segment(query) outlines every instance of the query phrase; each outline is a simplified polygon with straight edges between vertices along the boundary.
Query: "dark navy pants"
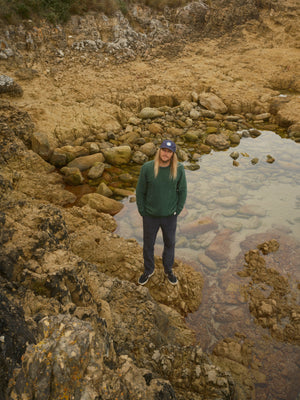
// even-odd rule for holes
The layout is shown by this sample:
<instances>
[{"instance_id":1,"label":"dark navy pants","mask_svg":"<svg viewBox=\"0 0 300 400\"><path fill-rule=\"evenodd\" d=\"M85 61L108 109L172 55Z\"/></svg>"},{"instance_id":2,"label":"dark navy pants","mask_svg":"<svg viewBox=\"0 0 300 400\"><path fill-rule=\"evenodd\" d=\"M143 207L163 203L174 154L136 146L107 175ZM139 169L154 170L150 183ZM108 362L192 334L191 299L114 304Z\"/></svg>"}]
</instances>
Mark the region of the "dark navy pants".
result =
<instances>
[{"instance_id":1,"label":"dark navy pants","mask_svg":"<svg viewBox=\"0 0 300 400\"><path fill-rule=\"evenodd\" d=\"M154 270L155 266L154 259L154 247L157 235L159 228L161 228L163 237L164 247L162 258L165 273L171 272L174 263L175 243L175 238L177 222L177 215L174 215L166 217L157 217L143 216L143 248L144 266L144 270L147 274L151 274Z\"/></svg>"}]
</instances>

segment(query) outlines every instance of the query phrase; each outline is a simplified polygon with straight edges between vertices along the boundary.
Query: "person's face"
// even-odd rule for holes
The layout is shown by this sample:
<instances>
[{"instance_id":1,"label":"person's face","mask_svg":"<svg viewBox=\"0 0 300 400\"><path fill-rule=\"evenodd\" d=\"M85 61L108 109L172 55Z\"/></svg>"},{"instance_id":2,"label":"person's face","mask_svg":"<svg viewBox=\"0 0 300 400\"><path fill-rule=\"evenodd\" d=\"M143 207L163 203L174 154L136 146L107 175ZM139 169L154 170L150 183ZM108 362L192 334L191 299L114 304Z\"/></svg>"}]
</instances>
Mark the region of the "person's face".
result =
<instances>
[{"instance_id":1,"label":"person's face","mask_svg":"<svg viewBox=\"0 0 300 400\"><path fill-rule=\"evenodd\" d=\"M161 148L160 151L160 161L164 164L169 164L171 159L173 155L173 152L170 150L166 148Z\"/></svg>"}]
</instances>

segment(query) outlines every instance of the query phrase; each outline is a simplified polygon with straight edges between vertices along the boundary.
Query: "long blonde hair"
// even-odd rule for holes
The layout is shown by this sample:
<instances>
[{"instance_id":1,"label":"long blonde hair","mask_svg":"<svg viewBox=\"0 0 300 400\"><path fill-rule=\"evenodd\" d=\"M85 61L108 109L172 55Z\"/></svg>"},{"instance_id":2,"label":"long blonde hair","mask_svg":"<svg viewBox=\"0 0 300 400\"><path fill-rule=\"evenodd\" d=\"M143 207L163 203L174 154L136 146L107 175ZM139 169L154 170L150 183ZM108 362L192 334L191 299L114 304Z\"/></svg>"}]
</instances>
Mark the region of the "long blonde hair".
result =
<instances>
[{"instance_id":1,"label":"long blonde hair","mask_svg":"<svg viewBox=\"0 0 300 400\"><path fill-rule=\"evenodd\" d=\"M174 181L175 180L177 176L178 158L176 153L174 152L170 161L170 179L171 177ZM155 156L154 161L154 172L155 178L157 177L159 169L160 149L158 149Z\"/></svg>"}]
</instances>

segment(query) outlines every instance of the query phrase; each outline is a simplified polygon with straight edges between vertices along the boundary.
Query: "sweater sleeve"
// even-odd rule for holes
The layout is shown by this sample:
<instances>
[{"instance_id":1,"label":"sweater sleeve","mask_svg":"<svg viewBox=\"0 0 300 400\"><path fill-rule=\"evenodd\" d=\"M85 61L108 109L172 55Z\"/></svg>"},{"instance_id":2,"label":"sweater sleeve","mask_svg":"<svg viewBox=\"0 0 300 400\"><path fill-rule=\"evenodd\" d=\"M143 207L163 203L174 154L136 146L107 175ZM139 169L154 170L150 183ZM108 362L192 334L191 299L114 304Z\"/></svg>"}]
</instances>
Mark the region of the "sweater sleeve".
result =
<instances>
[{"instance_id":1,"label":"sweater sleeve","mask_svg":"<svg viewBox=\"0 0 300 400\"><path fill-rule=\"evenodd\" d=\"M139 212L141 216L145 216L145 201L147 190L146 170L145 164L144 164L141 169L136 189L136 201L138 209Z\"/></svg>"},{"instance_id":2,"label":"sweater sleeve","mask_svg":"<svg viewBox=\"0 0 300 400\"><path fill-rule=\"evenodd\" d=\"M186 180L185 171L183 165L180 165L180 168L178 172L180 173L177 185L177 189L178 197L177 208L176 213L178 216L181 212L184 206L186 200L187 194L187 184Z\"/></svg>"}]
</instances>

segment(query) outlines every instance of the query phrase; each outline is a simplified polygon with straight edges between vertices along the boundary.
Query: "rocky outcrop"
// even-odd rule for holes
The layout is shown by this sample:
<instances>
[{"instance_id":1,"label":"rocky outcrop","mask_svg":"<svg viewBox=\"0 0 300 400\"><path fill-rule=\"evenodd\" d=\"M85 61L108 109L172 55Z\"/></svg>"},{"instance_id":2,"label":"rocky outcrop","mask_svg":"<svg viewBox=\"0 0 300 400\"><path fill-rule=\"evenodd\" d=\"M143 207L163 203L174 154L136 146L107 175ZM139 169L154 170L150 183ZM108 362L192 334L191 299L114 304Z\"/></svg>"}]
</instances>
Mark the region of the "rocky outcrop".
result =
<instances>
[{"instance_id":1,"label":"rocky outcrop","mask_svg":"<svg viewBox=\"0 0 300 400\"><path fill-rule=\"evenodd\" d=\"M68 394L91 399L133 397L172 399L246 399L254 396L254 382L264 386L266 380L252 356L250 343L242 335L218 341L210 358L196 343L194 333L185 325L184 317L198 309L201 302L203 282L201 274L188 265L177 261L174 267L180 284L176 287L169 285L163 274L161 258L156 258L156 272L145 288L137 286L137 280L143 268L142 250L136 242L118 237L112 209L79 203L78 198L103 187L115 198L113 202L120 209L119 197L133 196L137 176L131 171L152 157L162 140L169 137L176 141L180 160L190 161L189 168L199 168L201 155L239 143L244 136L258 136L263 129L270 129L299 142L299 127L297 59L291 52L298 46L298 9L289 2L218 0L211 7L200 1L175 9L166 8L163 15L135 5L129 8L128 19L119 13L109 18L103 15L74 16L66 26L35 25L31 20L17 27L7 26L0 34L0 61L3 68L0 110L0 251L1 327L0 335L1 387L7 398L61 398ZM264 329L268 329L276 340L299 344L299 310L290 294L288 281L265 265L257 249L246 254L246 266L239 274L251 280L244 289L253 318ZM237 224L221 231L205 252L196 253L202 267L214 272L224 265L229 253L231 231L240 229ZM218 219L212 218L186 226L186 236L180 240L192 240L199 250L199 237L194 237L188 232L211 232L217 228ZM248 218L252 228L256 228L258 211L240 208L238 214ZM220 321L224 302L231 301L230 289L226 297L214 305ZM121 147L126 147L126 159L109 158ZM230 195L216 199L234 207L237 198ZM233 312L226 315L226 321L235 327L234 320L242 314ZM265 243L259 250L263 253L275 247ZM118 69L127 60L139 60ZM76 185L71 192L66 189L66 185ZM234 28L246 22L240 30Z\"/></svg>"},{"instance_id":2,"label":"rocky outcrop","mask_svg":"<svg viewBox=\"0 0 300 400\"><path fill-rule=\"evenodd\" d=\"M113 233L117 225L112 217L88 206L64 208L66 193L61 179L45 160L27 148L25 143L11 130L12 125L17 133L24 124L20 117L15 125L6 119L6 128L1 131L1 144L3 151L1 160L0 243L1 311L5 316L1 325L1 355L4 367L1 379L4 398L20 399L24 398L56 399L68 394L95 399L105 394L105 398L128 397L184 399L187 391L194 399L234 398L234 384L230 376L220 368L214 365L200 347L194 347L195 335L185 324L183 316L199 307L203 282L201 275L186 264L177 263L175 267L179 282L176 289L164 279L161 257L156 259L157 269L156 274L146 287L137 286L137 280L143 268L142 250L135 241L122 239ZM47 177L46 189L41 189ZM23 131L22 139L29 133ZM15 320L7 319L9 313Z\"/></svg>"},{"instance_id":3,"label":"rocky outcrop","mask_svg":"<svg viewBox=\"0 0 300 400\"><path fill-rule=\"evenodd\" d=\"M272 336L278 340L284 341L300 345L300 308L291 294L291 288L287 278L283 276L273 268L268 268L266 261L260 253L261 252L265 255L278 250L279 244L274 238L268 242L258 245L258 249L248 251L245 255L246 264L244 270L239 272L239 276L251 278L249 284L244 286L244 290L249 302L249 309L258 324L264 328L268 328ZM268 292L266 293L265 287L268 287Z\"/></svg>"},{"instance_id":4,"label":"rocky outcrop","mask_svg":"<svg viewBox=\"0 0 300 400\"><path fill-rule=\"evenodd\" d=\"M0 360L1 364L0 381L0 399L6 399L6 389L8 385L8 382L13 373L14 369L20 366L22 361L22 355L25 353L27 345L35 343L35 336L34 334L27 325L24 317L24 313L21 307L18 306L11 301L1 292L0 295L0 318L1 322L0 327Z\"/></svg>"}]
</instances>

